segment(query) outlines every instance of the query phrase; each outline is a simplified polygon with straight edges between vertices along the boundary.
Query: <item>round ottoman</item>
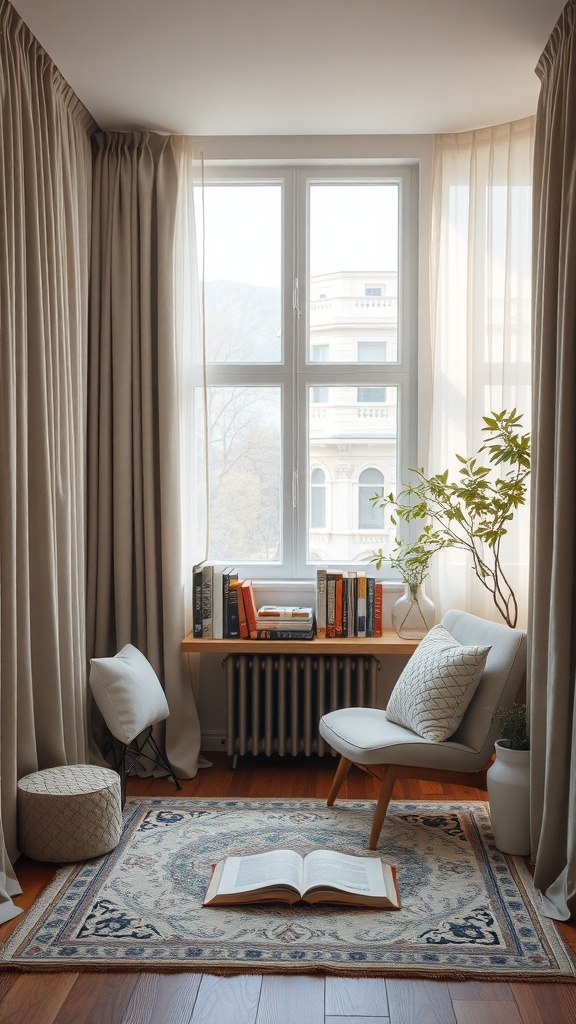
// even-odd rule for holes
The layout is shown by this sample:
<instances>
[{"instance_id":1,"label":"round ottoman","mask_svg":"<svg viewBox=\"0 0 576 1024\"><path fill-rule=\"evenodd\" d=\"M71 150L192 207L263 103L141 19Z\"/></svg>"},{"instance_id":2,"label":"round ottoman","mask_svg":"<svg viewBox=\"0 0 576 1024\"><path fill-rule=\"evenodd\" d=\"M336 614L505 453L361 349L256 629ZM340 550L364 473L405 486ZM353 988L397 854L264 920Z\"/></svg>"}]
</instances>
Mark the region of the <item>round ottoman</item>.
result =
<instances>
[{"instance_id":1,"label":"round ottoman","mask_svg":"<svg viewBox=\"0 0 576 1024\"><path fill-rule=\"evenodd\" d=\"M114 770L83 764L77 764L46 769L27 775L18 781L18 836L21 852L35 860L60 863L85 860L105 854L116 847L120 839L122 824L120 776Z\"/></svg>"}]
</instances>

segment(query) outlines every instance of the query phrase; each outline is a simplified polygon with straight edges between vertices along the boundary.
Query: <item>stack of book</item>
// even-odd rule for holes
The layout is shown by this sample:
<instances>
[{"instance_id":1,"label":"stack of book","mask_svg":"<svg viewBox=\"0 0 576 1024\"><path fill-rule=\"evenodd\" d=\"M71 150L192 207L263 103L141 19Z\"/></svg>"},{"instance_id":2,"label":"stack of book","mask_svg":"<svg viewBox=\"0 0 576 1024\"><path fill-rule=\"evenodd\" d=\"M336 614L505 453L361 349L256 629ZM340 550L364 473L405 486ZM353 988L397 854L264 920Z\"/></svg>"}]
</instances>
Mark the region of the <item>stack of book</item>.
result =
<instances>
[{"instance_id":1,"label":"stack of book","mask_svg":"<svg viewBox=\"0 0 576 1024\"><path fill-rule=\"evenodd\" d=\"M317 569L316 602L317 633L318 639L346 637L357 637L361 638L382 636L383 582L367 575L366 570L347 571Z\"/></svg>"},{"instance_id":2,"label":"stack of book","mask_svg":"<svg viewBox=\"0 0 576 1024\"><path fill-rule=\"evenodd\" d=\"M193 566L193 634L194 638L217 639L290 639L305 640L313 638L315 625L313 609L287 606L257 606L252 581L248 579L239 579L238 571L232 567L219 568L209 561Z\"/></svg>"},{"instance_id":3,"label":"stack of book","mask_svg":"<svg viewBox=\"0 0 576 1024\"><path fill-rule=\"evenodd\" d=\"M264 605L257 610L257 639L300 640L309 640L314 638L314 613L312 607Z\"/></svg>"}]
</instances>

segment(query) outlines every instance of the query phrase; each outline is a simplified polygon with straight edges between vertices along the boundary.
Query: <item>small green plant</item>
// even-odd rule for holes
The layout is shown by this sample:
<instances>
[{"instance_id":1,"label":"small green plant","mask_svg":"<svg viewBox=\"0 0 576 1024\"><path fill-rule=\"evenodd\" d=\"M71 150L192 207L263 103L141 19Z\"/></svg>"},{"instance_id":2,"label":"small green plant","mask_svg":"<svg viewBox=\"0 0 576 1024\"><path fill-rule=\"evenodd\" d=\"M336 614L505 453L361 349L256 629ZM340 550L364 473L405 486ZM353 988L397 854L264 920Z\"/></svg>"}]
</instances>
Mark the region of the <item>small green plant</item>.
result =
<instances>
[{"instance_id":1,"label":"small green plant","mask_svg":"<svg viewBox=\"0 0 576 1024\"><path fill-rule=\"evenodd\" d=\"M409 588L411 596L415 599L417 591L429 574L430 568L430 561L437 548L436 543L429 543L424 532L416 542L408 543L401 539L396 539L391 554L386 556L380 548L371 560L379 570L385 561L397 572ZM395 523L394 517L391 522Z\"/></svg>"},{"instance_id":2,"label":"small green plant","mask_svg":"<svg viewBox=\"0 0 576 1024\"><path fill-rule=\"evenodd\" d=\"M449 479L448 471L427 477L421 469L410 469L413 478L411 482L403 485L397 495L380 493L373 496L372 501L380 507L393 506L392 524L421 522L426 525L415 543L401 547L385 560L402 572L400 562L421 569L426 559L426 569L434 551L452 547L467 551L471 555L473 569L480 582L491 594L497 608L507 625L515 627L518 615L518 606L513 590L504 572L501 557L501 545L516 510L526 502L528 477L530 472L530 435L521 431L521 416L513 409L483 417L486 439L472 458L455 455L461 465L457 481ZM381 563L385 558L380 550L374 560ZM485 465L482 456L486 456L489 465Z\"/></svg>"},{"instance_id":3,"label":"small green plant","mask_svg":"<svg viewBox=\"0 0 576 1024\"><path fill-rule=\"evenodd\" d=\"M519 750L530 750L530 742L527 717L527 708L525 704L516 704L508 708L499 706L495 708L492 717L492 723L497 722L501 733L501 738L506 740L510 749Z\"/></svg>"}]
</instances>

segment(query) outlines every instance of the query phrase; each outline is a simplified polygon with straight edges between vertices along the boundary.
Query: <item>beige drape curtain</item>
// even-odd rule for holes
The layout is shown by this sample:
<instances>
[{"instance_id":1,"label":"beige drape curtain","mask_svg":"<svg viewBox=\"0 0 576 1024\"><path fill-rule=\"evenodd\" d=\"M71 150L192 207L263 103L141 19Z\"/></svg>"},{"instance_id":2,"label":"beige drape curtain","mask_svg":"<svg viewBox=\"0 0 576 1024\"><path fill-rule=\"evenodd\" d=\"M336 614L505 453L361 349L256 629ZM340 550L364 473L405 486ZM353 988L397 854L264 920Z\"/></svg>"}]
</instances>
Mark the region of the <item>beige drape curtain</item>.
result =
<instances>
[{"instance_id":1,"label":"beige drape curtain","mask_svg":"<svg viewBox=\"0 0 576 1024\"><path fill-rule=\"evenodd\" d=\"M535 863L535 885L545 893L545 913L560 920L576 913L576 473L576 183L576 6L573 0L564 9L537 67L541 88L537 119L534 179L534 457L532 477L533 518L531 544L532 583L529 658L532 740L532 852Z\"/></svg>"},{"instance_id":2,"label":"beige drape curtain","mask_svg":"<svg viewBox=\"0 0 576 1024\"><path fill-rule=\"evenodd\" d=\"M531 190L535 118L531 118L469 132L436 136L434 149L433 172L431 264L432 405L430 429L429 472L449 471L456 480L459 468L456 455L472 456L482 442L482 417L491 411L515 408L524 415L524 428L530 428L531 260ZM487 618L500 619L492 600L477 580L463 551L448 550L435 557L429 583L439 614L452 607L461 607ZM519 626L525 627L528 605L529 514L526 508L517 514L511 525L504 554L506 575L511 579L519 606Z\"/></svg>"},{"instance_id":3,"label":"beige drape curtain","mask_svg":"<svg viewBox=\"0 0 576 1024\"><path fill-rule=\"evenodd\" d=\"M85 685L85 515L86 369L91 158L89 135L96 125L9 3L0 0L0 619L1 806L0 867L0 922L17 913L9 897L19 891L10 863L16 856L16 780L29 771L86 759Z\"/></svg>"},{"instance_id":4,"label":"beige drape curtain","mask_svg":"<svg viewBox=\"0 0 576 1024\"><path fill-rule=\"evenodd\" d=\"M110 656L130 641L147 656L164 685L170 709L165 736L166 753L177 775L190 778L197 773L200 729L188 668L180 653L180 642L185 635L188 577L183 564L183 531L194 526L183 522L181 472L186 470L186 454L182 444L183 348L181 297L182 223L177 223L183 162L192 158L186 140L138 132L95 134L89 368L87 648L91 656Z\"/></svg>"}]
</instances>

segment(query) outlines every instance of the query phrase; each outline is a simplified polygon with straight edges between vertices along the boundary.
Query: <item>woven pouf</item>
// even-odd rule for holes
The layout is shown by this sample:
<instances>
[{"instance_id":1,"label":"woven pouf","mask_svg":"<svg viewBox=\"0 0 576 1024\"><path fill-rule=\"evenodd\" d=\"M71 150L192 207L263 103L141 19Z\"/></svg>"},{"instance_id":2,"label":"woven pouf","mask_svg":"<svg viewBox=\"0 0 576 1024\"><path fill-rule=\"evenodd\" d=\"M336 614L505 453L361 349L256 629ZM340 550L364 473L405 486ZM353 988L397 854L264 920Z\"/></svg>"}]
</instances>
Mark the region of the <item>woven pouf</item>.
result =
<instances>
[{"instance_id":1,"label":"woven pouf","mask_svg":"<svg viewBox=\"0 0 576 1024\"><path fill-rule=\"evenodd\" d=\"M27 856L35 860L60 863L86 860L105 854L116 847L120 839L122 823L120 776L114 770L83 764L78 764L47 769L27 775L18 782L18 833L20 850Z\"/></svg>"}]
</instances>

